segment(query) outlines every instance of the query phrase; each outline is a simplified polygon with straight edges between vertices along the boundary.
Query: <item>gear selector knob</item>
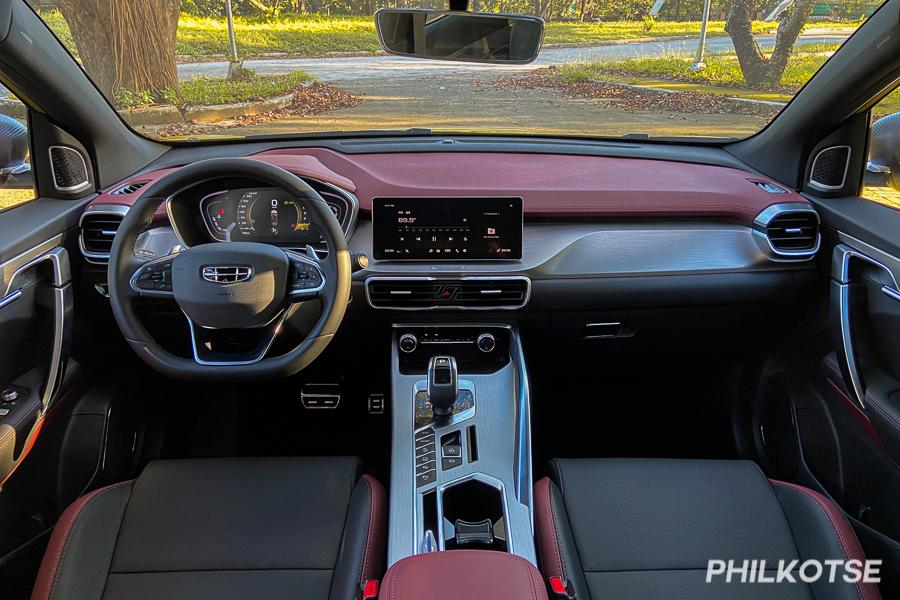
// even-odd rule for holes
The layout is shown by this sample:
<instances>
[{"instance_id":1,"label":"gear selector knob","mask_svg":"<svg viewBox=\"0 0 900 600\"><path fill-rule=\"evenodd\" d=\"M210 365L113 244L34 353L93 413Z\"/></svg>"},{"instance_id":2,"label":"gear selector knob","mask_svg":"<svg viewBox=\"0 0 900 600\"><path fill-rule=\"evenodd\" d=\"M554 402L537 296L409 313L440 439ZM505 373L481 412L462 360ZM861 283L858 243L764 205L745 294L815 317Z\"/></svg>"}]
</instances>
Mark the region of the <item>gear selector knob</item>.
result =
<instances>
[{"instance_id":1,"label":"gear selector knob","mask_svg":"<svg viewBox=\"0 0 900 600\"><path fill-rule=\"evenodd\" d=\"M427 376L428 395L435 415L447 415L451 413L452 407L456 400L458 392L458 380L456 360L450 356L433 356L429 362Z\"/></svg>"}]
</instances>

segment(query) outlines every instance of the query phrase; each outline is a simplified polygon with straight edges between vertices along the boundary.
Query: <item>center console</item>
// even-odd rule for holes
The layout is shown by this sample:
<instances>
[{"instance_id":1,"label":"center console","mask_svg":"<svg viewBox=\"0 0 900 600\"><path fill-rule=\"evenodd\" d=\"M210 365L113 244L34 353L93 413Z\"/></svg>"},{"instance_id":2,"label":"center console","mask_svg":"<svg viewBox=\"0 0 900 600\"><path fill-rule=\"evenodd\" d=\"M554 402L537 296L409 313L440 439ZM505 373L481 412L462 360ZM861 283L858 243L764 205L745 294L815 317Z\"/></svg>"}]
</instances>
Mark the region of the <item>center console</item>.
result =
<instances>
[{"instance_id":1,"label":"center console","mask_svg":"<svg viewBox=\"0 0 900 600\"><path fill-rule=\"evenodd\" d=\"M528 380L521 343L515 327L503 324L420 324L394 324L392 344L392 450L388 561L390 565L411 556L452 549L488 550L515 554L534 564L536 560L533 530L531 461Z\"/></svg>"}]
</instances>

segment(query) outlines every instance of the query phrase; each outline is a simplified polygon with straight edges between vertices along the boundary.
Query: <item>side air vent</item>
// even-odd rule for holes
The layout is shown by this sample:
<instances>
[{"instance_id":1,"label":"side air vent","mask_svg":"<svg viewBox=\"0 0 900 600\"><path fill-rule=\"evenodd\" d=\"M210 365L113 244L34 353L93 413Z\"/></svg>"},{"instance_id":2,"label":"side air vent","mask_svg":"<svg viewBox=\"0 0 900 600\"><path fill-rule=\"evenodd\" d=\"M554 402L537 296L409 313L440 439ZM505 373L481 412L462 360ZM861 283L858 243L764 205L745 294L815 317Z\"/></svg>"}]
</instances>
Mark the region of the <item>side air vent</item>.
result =
<instances>
[{"instance_id":1,"label":"side air vent","mask_svg":"<svg viewBox=\"0 0 900 600\"><path fill-rule=\"evenodd\" d=\"M114 238L128 207L116 206L98 208L92 207L81 216L80 226L79 245L82 253L91 263L107 263Z\"/></svg>"},{"instance_id":2,"label":"side air vent","mask_svg":"<svg viewBox=\"0 0 900 600\"><path fill-rule=\"evenodd\" d=\"M50 146L49 151L50 163L54 186L57 191L68 193L77 193L90 189L91 185L85 160L81 153L75 149L67 146Z\"/></svg>"},{"instance_id":3,"label":"side air vent","mask_svg":"<svg viewBox=\"0 0 900 600\"><path fill-rule=\"evenodd\" d=\"M820 247L819 218L813 207L799 203L788 203L790 204L774 205L764 210L754 221L754 228L765 240L769 248L776 256L784 258L805 259L814 256Z\"/></svg>"},{"instance_id":4,"label":"side air vent","mask_svg":"<svg viewBox=\"0 0 900 600\"><path fill-rule=\"evenodd\" d=\"M140 181L138 182L133 182L123 185L111 192L111 195L126 195L133 194L139 190L143 187L149 182L145 181Z\"/></svg>"},{"instance_id":5,"label":"side air vent","mask_svg":"<svg viewBox=\"0 0 900 600\"><path fill-rule=\"evenodd\" d=\"M819 152L814 159L810 172L809 186L820 191L834 191L842 189L846 181L851 152L850 146L842 145L827 148Z\"/></svg>"},{"instance_id":6,"label":"side air vent","mask_svg":"<svg viewBox=\"0 0 900 600\"><path fill-rule=\"evenodd\" d=\"M527 277L518 276L514 277L444 279L428 278L389 278L373 277L366 280L366 290L368 301L373 308L403 310L463 309L488 310L507 310L521 308L527 303L530 295L530 281Z\"/></svg>"}]
</instances>

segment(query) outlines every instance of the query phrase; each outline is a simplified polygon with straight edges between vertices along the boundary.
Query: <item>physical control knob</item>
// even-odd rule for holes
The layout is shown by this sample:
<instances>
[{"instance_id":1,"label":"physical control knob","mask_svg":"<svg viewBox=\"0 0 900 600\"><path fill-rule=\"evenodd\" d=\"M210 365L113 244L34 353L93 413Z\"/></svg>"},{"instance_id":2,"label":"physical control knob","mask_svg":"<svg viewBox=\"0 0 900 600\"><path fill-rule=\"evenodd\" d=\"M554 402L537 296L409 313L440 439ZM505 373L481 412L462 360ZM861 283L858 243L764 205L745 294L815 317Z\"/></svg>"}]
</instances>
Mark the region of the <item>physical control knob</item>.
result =
<instances>
[{"instance_id":1,"label":"physical control knob","mask_svg":"<svg viewBox=\"0 0 900 600\"><path fill-rule=\"evenodd\" d=\"M479 350L485 353L490 353L495 349L496 345L496 339L492 334L488 333L482 333L477 339L476 344Z\"/></svg>"},{"instance_id":2,"label":"physical control knob","mask_svg":"<svg viewBox=\"0 0 900 600\"><path fill-rule=\"evenodd\" d=\"M399 342L399 347L402 352L407 353L412 353L416 349L418 345L418 341L415 335L408 333L401 335Z\"/></svg>"}]
</instances>

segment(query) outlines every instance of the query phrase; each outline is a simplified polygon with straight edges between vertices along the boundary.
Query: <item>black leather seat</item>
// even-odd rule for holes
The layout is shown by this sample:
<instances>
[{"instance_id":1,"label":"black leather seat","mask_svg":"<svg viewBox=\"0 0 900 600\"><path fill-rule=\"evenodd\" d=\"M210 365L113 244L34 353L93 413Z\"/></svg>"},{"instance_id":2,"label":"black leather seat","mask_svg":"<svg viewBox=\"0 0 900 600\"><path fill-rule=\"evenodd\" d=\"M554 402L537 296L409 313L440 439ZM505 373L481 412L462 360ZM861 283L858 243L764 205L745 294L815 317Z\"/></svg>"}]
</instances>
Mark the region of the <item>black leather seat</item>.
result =
<instances>
[{"instance_id":1,"label":"black leather seat","mask_svg":"<svg viewBox=\"0 0 900 600\"><path fill-rule=\"evenodd\" d=\"M137 479L102 488L76 501L61 517L51 537L32 598L36 600L132 600L325 599L352 600L358 596L361 581L379 578L383 571L386 509L384 490L377 481L361 473L359 461L353 458L213 459L153 462Z\"/></svg>"},{"instance_id":2,"label":"black leather seat","mask_svg":"<svg viewBox=\"0 0 900 600\"><path fill-rule=\"evenodd\" d=\"M737 572L728 584L724 576L715 576L707 583L708 560L734 560L739 568L744 560L765 560L768 569L776 569L779 560L865 559L858 540L839 508L824 496L804 487L768 480L754 463L745 461L712 461L613 459L553 460L550 475L535 485L535 516L542 571L547 578L556 577L569 582L578 599L702 600L728 598L777 600L781 599L830 600L850 599L875 600L881 596L875 584L847 583L840 579L844 571L838 571L838 583L803 583L794 572L797 583L741 583Z\"/></svg>"}]
</instances>

